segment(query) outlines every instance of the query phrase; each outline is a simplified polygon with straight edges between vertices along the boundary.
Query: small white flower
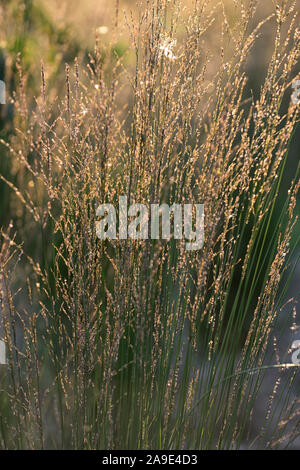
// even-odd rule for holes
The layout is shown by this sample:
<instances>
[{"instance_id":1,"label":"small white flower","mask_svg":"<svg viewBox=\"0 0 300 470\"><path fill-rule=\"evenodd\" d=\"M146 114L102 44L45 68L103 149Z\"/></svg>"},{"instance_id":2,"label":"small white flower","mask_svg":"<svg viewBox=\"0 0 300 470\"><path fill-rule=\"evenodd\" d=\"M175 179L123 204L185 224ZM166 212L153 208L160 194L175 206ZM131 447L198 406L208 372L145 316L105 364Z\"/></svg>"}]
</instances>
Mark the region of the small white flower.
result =
<instances>
[{"instance_id":1,"label":"small white flower","mask_svg":"<svg viewBox=\"0 0 300 470\"><path fill-rule=\"evenodd\" d=\"M165 38L159 48L160 52L160 55L164 54L164 56L173 61L177 59L177 58L174 54L172 49L176 46L177 41L173 39L166 37L168 38Z\"/></svg>"},{"instance_id":2,"label":"small white flower","mask_svg":"<svg viewBox=\"0 0 300 470\"><path fill-rule=\"evenodd\" d=\"M107 34L108 32L108 27L106 26L101 26L99 27L98 27L96 31L100 34L103 35Z\"/></svg>"}]
</instances>

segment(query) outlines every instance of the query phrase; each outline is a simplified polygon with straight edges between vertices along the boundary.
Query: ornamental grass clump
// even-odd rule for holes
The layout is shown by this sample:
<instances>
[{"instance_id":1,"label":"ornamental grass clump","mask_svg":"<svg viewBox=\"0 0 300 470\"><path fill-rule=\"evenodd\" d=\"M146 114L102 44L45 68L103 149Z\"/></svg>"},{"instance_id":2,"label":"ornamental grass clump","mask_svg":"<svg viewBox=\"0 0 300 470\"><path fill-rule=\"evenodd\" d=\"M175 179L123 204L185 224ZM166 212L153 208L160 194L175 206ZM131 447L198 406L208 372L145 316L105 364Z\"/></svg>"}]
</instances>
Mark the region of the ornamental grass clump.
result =
<instances>
[{"instance_id":1,"label":"ornamental grass clump","mask_svg":"<svg viewBox=\"0 0 300 470\"><path fill-rule=\"evenodd\" d=\"M300 36L296 6L290 1L277 2L272 15L257 22L256 1L236 1L227 9L227 4L195 1L186 9L180 1L154 0L141 3L137 21L126 11L124 19L130 43L124 54L118 54L114 44L98 39L86 65L79 60L65 66L65 89L48 99L47 65L41 65L41 92L33 104L27 103L26 78L19 63L19 87L12 98L16 126L9 142L2 140L1 147L11 161L15 180L4 174L1 178L11 190L12 223L3 229L0 263L2 338L6 346L7 364L0 367L0 447L12 449L66 448L79 449L205 449L280 448L293 443L299 434L299 398L292 390L299 370L287 351L281 352L278 332L291 331L298 335L294 301L289 302L282 321L281 311L287 295L289 276L285 274L297 246L296 198L299 187L298 169L285 192L283 184L290 148L299 118L299 106L290 100L300 54ZM200 250L186 250L184 239L98 239L96 208L101 204L112 204L117 208L120 195L127 196L128 204L204 204L204 244ZM247 69L253 48L266 27L274 34L273 48L260 90L255 95L248 86ZM265 402L260 428L254 427L259 400Z\"/></svg>"}]
</instances>

